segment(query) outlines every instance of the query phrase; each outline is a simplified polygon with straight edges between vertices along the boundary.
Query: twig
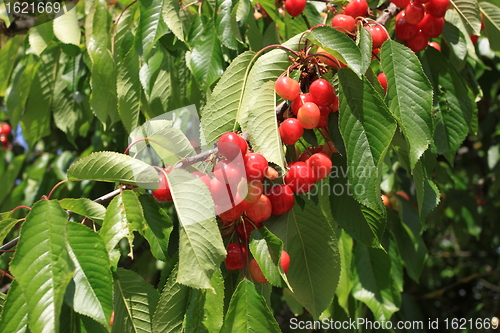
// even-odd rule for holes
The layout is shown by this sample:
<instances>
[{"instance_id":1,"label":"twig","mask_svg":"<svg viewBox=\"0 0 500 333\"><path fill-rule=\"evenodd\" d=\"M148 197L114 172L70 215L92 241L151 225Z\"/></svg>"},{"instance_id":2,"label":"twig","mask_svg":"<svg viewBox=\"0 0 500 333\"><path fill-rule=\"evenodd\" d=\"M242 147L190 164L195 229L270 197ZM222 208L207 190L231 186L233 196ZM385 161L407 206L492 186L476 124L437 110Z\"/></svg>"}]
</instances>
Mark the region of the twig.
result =
<instances>
[{"instance_id":1,"label":"twig","mask_svg":"<svg viewBox=\"0 0 500 333\"><path fill-rule=\"evenodd\" d=\"M396 16L399 11L400 11L398 7L392 3L390 3L388 7L384 9L383 13L377 18L376 22L380 23L380 24L384 25L391 19Z\"/></svg>"}]
</instances>

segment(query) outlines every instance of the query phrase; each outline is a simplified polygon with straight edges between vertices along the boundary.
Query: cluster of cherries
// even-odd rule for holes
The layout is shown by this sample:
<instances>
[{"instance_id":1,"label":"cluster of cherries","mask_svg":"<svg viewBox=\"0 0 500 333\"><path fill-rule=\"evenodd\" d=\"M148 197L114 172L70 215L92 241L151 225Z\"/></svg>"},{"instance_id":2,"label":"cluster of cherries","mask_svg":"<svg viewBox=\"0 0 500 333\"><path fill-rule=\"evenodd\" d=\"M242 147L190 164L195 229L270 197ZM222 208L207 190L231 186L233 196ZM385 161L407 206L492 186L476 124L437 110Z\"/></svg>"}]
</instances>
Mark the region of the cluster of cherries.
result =
<instances>
[{"instance_id":1,"label":"cluster of cherries","mask_svg":"<svg viewBox=\"0 0 500 333\"><path fill-rule=\"evenodd\" d=\"M7 149L8 145L8 136L10 135L11 131L11 127L9 124L5 123L4 123L0 125L0 142L2 145L3 150Z\"/></svg>"}]
</instances>

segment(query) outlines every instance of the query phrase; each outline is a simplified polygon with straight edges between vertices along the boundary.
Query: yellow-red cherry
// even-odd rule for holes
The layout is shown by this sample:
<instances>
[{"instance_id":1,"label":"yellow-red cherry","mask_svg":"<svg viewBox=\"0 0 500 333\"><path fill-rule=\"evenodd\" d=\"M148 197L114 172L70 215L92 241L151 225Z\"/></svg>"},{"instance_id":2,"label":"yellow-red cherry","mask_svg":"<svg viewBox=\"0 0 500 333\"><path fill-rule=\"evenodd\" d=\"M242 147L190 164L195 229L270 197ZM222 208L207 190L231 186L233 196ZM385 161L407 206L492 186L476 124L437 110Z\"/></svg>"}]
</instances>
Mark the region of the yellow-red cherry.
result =
<instances>
[{"instance_id":1,"label":"yellow-red cherry","mask_svg":"<svg viewBox=\"0 0 500 333\"><path fill-rule=\"evenodd\" d=\"M297 116L299 123L303 128L308 129L313 129L318 125L320 118L321 113L317 105L311 102L306 102L299 110Z\"/></svg>"},{"instance_id":2,"label":"yellow-red cherry","mask_svg":"<svg viewBox=\"0 0 500 333\"><path fill-rule=\"evenodd\" d=\"M298 82L290 77L285 76L278 78L278 79L275 84L275 89L277 94L281 97L286 100L293 100L299 96L300 92L300 86Z\"/></svg>"}]
</instances>

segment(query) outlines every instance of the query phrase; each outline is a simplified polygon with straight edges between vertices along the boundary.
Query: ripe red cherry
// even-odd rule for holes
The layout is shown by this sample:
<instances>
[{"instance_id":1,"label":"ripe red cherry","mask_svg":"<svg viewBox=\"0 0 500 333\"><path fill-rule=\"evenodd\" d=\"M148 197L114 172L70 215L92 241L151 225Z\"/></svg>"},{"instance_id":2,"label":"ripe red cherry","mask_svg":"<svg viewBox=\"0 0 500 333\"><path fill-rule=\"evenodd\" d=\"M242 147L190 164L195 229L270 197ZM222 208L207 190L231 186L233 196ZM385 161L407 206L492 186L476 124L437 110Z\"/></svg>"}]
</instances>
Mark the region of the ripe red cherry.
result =
<instances>
[{"instance_id":1,"label":"ripe red cherry","mask_svg":"<svg viewBox=\"0 0 500 333\"><path fill-rule=\"evenodd\" d=\"M475 45L476 45L478 41L479 37L478 35L470 35L470 38L474 46Z\"/></svg>"},{"instance_id":2,"label":"ripe red cherry","mask_svg":"<svg viewBox=\"0 0 500 333\"><path fill-rule=\"evenodd\" d=\"M227 249L227 255L225 261L225 263L227 270L240 270L245 266L246 262L246 248L242 244L234 243L229 243Z\"/></svg>"},{"instance_id":3,"label":"ripe red cherry","mask_svg":"<svg viewBox=\"0 0 500 333\"><path fill-rule=\"evenodd\" d=\"M449 5L449 0L430 0L426 5L426 10L427 12L435 17L444 17Z\"/></svg>"},{"instance_id":4,"label":"ripe red cherry","mask_svg":"<svg viewBox=\"0 0 500 333\"><path fill-rule=\"evenodd\" d=\"M214 174L217 179L225 184L229 184L233 186L236 186L244 176L244 169L241 165L234 162L230 162L226 160L224 160L217 163L214 168Z\"/></svg>"},{"instance_id":5,"label":"ripe red cherry","mask_svg":"<svg viewBox=\"0 0 500 333\"><path fill-rule=\"evenodd\" d=\"M0 135L9 135L11 131L11 126L9 124L5 123L0 126Z\"/></svg>"},{"instance_id":6,"label":"ripe red cherry","mask_svg":"<svg viewBox=\"0 0 500 333\"><path fill-rule=\"evenodd\" d=\"M320 116L319 122L318 123L317 128L324 128L328 126L328 115L326 114L321 113Z\"/></svg>"},{"instance_id":7,"label":"ripe red cherry","mask_svg":"<svg viewBox=\"0 0 500 333\"><path fill-rule=\"evenodd\" d=\"M298 161L305 162L315 153L319 153L322 152L323 148L323 145L318 145L320 146L314 147L310 146L306 148L307 149L303 152L301 154L298 158Z\"/></svg>"},{"instance_id":8,"label":"ripe red cherry","mask_svg":"<svg viewBox=\"0 0 500 333\"><path fill-rule=\"evenodd\" d=\"M226 207L216 205L215 208L216 212L222 220L229 223L235 221L240 218L243 213L245 207L243 202L242 202L238 204L232 204L232 206Z\"/></svg>"},{"instance_id":9,"label":"ripe red cherry","mask_svg":"<svg viewBox=\"0 0 500 333\"><path fill-rule=\"evenodd\" d=\"M308 129L316 128L319 122L321 113L317 105L311 102L307 102L299 109L297 117L299 123L303 128Z\"/></svg>"},{"instance_id":10,"label":"ripe red cherry","mask_svg":"<svg viewBox=\"0 0 500 333\"><path fill-rule=\"evenodd\" d=\"M413 0L416 2L424 4L430 1L431 0Z\"/></svg>"},{"instance_id":11,"label":"ripe red cherry","mask_svg":"<svg viewBox=\"0 0 500 333\"><path fill-rule=\"evenodd\" d=\"M328 106L334 103L336 97L336 93L334 87L327 80L323 79L318 79L311 83L309 88L309 92L314 101L317 106Z\"/></svg>"},{"instance_id":12,"label":"ripe red cherry","mask_svg":"<svg viewBox=\"0 0 500 333\"><path fill-rule=\"evenodd\" d=\"M293 100L299 96L300 92L300 87L299 83L295 80L289 77L284 76L286 77L281 77L276 81L275 86L276 93L281 97L286 100Z\"/></svg>"},{"instance_id":13,"label":"ripe red cherry","mask_svg":"<svg viewBox=\"0 0 500 333\"><path fill-rule=\"evenodd\" d=\"M282 215L290 211L293 207L295 202L294 195L292 189L288 185L284 184L278 184L268 190L266 194L271 202L272 208L272 215Z\"/></svg>"},{"instance_id":14,"label":"ripe red cherry","mask_svg":"<svg viewBox=\"0 0 500 333\"><path fill-rule=\"evenodd\" d=\"M425 14L425 9L423 5L419 3L415 2L411 2L406 8L406 15L405 17L408 23L413 24L418 24L423 18Z\"/></svg>"},{"instance_id":15,"label":"ripe red cherry","mask_svg":"<svg viewBox=\"0 0 500 333\"><path fill-rule=\"evenodd\" d=\"M8 145L8 139L6 135L0 135L0 144L1 144L3 149L7 149Z\"/></svg>"},{"instance_id":16,"label":"ripe red cherry","mask_svg":"<svg viewBox=\"0 0 500 333\"><path fill-rule=\"evenodd\" d=\"M435 17L427 13L418 25L418 28L428 36L432 38L435 38L440 36L443 30L444 26L444 18L442 17Z\"/></svg>"},{"instance_id":17,"label":"ripe red cherry","mask_svg":"<svg viewBox=\"0 0 500 333\"><path fill-rule=\"evenodd\" d=\"M211 181L208 175L198 171L193 172L191 173L196 176L196 177L200 179L210 188L210 181Z\"/></svg>"},{"instance_id":18,"label":"ripe red cherry","mask_svg":"<svg viewBox=\"0 0 500 333\"><path fill-rule=\"evenodd\" d=\"M396 23L395 30L397 38L403 41L406 41L415 37L418 33L419 29L417 25L413 25L407 22L406 18L406 14L404 10L403 9L396 17Z\"/></svg>"},{"instance_id":19,"label":"ripe red cherry","mask_svg":"<svg viewBox=\"0 0 500 333\"><path fill-rule=\"evenodd\" d=\"M290 263L290 257L288 253L286 251L282 250L280 261L280 264L285 274L289 273L288 272L289 267Z\"/></svg>"},{"instance_id":20,"label":"ripe red cherry","mask_svg":"<svg viewBox=\"0 0 500 333\"><path fill-rule=\"evenodd\" d=\"M300 15L306 6L306 0L286 0L285 3L285 8L288 13L293 17L296 17Z\"/></svg>"},{"instance_id":21,"label":"ripe red cherry","mask_svg":"<svg viewBox=\"0 0 500 333\"><path fill-rule=\"evenodd\" d=\"M237 157L240 152L242 157L245 155L248 148L246 141L238 135L232 132L229 132L224 134L220 137L218 141L218 145L219 153L229 160L231 161Z\"/></svg>"},{"instance_id":22,"label":"ripe red cherry","mask_svg":"<svg viewBox=\"0 0 500 333\"><path fill-rule=\"evenodd\" d=\"M254 282L263 283L268 283L268 281L265 277L260 267L254 258L249 262L249 267L250 273ZM289 271L288 270L290 263L290 258L287 252L286 251L282 251L280 261L280 265L282 268L285 274Z\"/></svg>"},{"instance_id":23,"label":"ripe red cherry","mask_svg":"<svg viewBox=\"0 0 500 333\"><path fill-rule=\"evenodd\" d=\"M368 3L364 0L351 0L345 7L343 13L343 14L351 16L354 18L356 18L360 16L364 16L367 14L368 10Z\"/></svg>"},{"instance_id":24,"label":"ripe red cherry","mask_svg":"<svg viewBox=\"0 0 500 333\"><path fill-rule=\"evenodd\" d=\"M173 201L170 188L166 177L164 173L162 171L159 176L160 181L158 189L154 191L152 191L152 194L155 199L160 202Z\"/></svg>"},{"instance_id":25,"label":"ripe red cherry","mask_svg":"<svg viewBox=\"0 0 500 333\"><path fill-rule=\"evenodd\" d=\"M427 35L420 30L417 35L413 38L409 40L406 41L406 46L410 48L412 51L417 52L424 50L427 47L429 38Z\"/></svg>"},{"instance_id":26,"label":"ripe red cherry","mask_svg":"<svg viewBox=\"0 0 500 333\"><path fill-rule=\"evenodd\" d=\"M305 103L310 102L314 102L314 100L312 96L308 93L304 94L300 94L297 98L292 101L291 108L292 112L296 115L298 114L298 111Z\"/></svg>"},{"instance_id":27,"label":"ripe red cherry","mask_svg":"<svg viewBox=\"0 0 500 333\"><path fill-rule=\"evenodd\" d=\"M354 32L355 26L355 22L354 17L343 14L336 14L332 19L332 27L342 32Z\"/></svg>"},{"instance_id":28,"label":"ripe red cherry","mask_svg":"<svg viewBox=\"0 0 500 333\"><path fill-rule=\"evenodd\" d=\"M441 51L440 45L436 42L429 42L429 44L428 45L435 48L436 50Z\"/></svg>"},{"instance_id":29,"label":"ripe red cherry","mask_svg":"<svg viewBox=\"0 0 500 333\"><path fill-rule=\"evenodd\" d=\"M372 39L372 49L376 49L380 48L385 41L389 38L387 31L382 27L378 25L372 25L365 28L370 32Z\"/></svg>"},{"instance_id":30,"label":"ripe red cherry","mask_svg":"<svg viewBox=\"0 0 500 333\"><path fill-rule=\"evenodd\" d=\"M221 206L230 206L232 201L233 201L233 198L229 185L219 181L217 178L213 178L210 183L210 191L215 204Z\"/></svg>"},{"instance_id":31,"label":"ripe red cherry","mask_svg":"<svg viewBox=\"0 0 500 333\"><path fill-rule=\"evenodd\" d=\"M387 93L387 89L388 85L387 84L387 79L385 73L381 72L377 77L377 78L379 82L383 88L385 93Z\"/></svg>"},{"instance_id":32,"label":"ripe red cherry","mask_svg":"<svg viewBox=\"0 0 500 333\"><path fill-rule=\"evenodd\" d=\"M392 0L390 1L398 7L401 8L405 8L410 2L410 0Z\"/></svg>"},{"instance_id":33,"label":"ripe red cherry","mask_svg":"<svg viewBox=\"0 0 500 333\"><path fill-rule=\"evenodd\" d=\"M252 180L247 183L242 181L241 185L246 186L247 186L247 194L244 199L246 202L250 203L254 203L258 201L260 197L263 192L263 185L261 181L259 180ZM237 191L240 193L243 191Z\"/></svg>"},{"instance_id":34,"label":"ripe red cherry","mask_svg":"<svg viewBox=\"0 0 500 333\"><path fill-rule=\"evenodd\" d=\"M271 216L272 208L271 202L266 195L262 194L259 199L256 203L245 203L245 213L248 218L256 224L261 223L266 220Z\"/></svg>"},{"instance_id":35,"label":"ripe red cherry","mask_svg":"<svg viewBox=\"0 0 500 333\"><path fill-rule=\"evenodd\" d=\"M279 130L282 141L287 145L291 145L295 144L302 135L303 135L304 131L303 127L299 123L298 119L294 118L289 118L280 123Z\"/></svg>"},{"instance_id":36,"label":"ripe red cherry","mask_svg":"<svg viewBox=\"0 0 500 333\"><path fill-rule=\"evenodd\" d=\"M315 153L307 160L306 164L312 169L317 181L320 181L328 177L332 167L332 163L329 157L322 153Z\"/></svg>"},{"instance_id":37,"label":"ripe red cherry","mask_svg":"<svg viewBox=\"0 0 500 333\"><path fill-rule=\"evenodd\" d=\"M240 240L246 244L250 243L250 237L252 232L256 229L256 225L250 221L247 217L244 217L242 222L239 222L236 227L236 232Z\"/></svg>"},{"instance_id":38,"label":"ripe red cherry","mask_svg":"<svg viewBox=\"0 0 500 333\"><path fill-rule=\"evenodd\" d=\"M306 193L310 191L314 187L316 180L313 170L304 162L293 162L289 163L290 169L284 178L285 182L291 189L295 193Z\"/></svg>"},{"instance_id":39,"label":"ripe red cherry","mask_svg":"<svg viewBox=\"0 0 500 333\"><path fill-rule=\"evenodd\" d=\"M246 172L247 176L247 180L251 181L252 180L261 180L265 177L265 172L268 166L268 162L264 156L260 154L256 153L247 153L244 158L244 165Z\"/></svg>"}]
</instances>

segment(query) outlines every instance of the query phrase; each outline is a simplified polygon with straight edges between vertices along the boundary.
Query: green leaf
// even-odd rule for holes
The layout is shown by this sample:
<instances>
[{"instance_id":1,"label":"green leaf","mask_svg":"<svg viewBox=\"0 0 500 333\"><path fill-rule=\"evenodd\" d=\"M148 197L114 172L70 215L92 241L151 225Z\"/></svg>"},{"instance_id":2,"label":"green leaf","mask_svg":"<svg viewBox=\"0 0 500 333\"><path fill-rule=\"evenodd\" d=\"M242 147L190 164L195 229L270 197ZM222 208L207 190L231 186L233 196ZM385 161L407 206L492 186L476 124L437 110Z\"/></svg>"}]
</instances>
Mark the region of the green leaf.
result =
<instances>
[{"instance_id":1,"label":"green leaf","mask_svg":"<svg viewBox=\"0 0 500 333\"><path fill-rule=\"evenodd\" d=\"M141 92L141 85L139 79L139 58L136 53L135 47L132 45L130 49L126 54L118 66L117 71L117 84L118 112L123 123L128 132L131 133L139 124Z\"/></svg>"},{"instance_id":2,"label":"green leaf","mask_svg":"<svg viewBox=\"0 0 500 333\"><path fill-rule=\"evenodd\" d=\"M126 190L114 198L108 206L107 208L102 227L99 232L104 241L106 247L106 251L111 252L122 238L126 237L129 241L130 251L129 256L133 257L133 242L134 236L133 232L145 229L144 228L144 217L141 204L133 191Z\"/></svg>"},{"instance_id":3,"label":"green leaf","mask_svg":"<svg viewBox=\"0 0 500 333\"><path fill-rule=\"evenodd\" d=\"M254 284L246 279L243 279L238 285L231 299L227 313L220 333L235 333L258 332L280 332L277 322L267 305L263 297L257 291Z\"/></svg>"},{"instance_id":4,"label":"green leaf","mask_svg":"<svg viewBox=\"0 0 500 333\"><path fill-rule=\"evenodd\" d=\"M232 10L236 4L236 1L230 0L225 0L220 4L216 18L216 22L218 37L222 44L228 48L233 50L237 50L238 46L238 42L235 36L233 28L233 19L235 22L235 16L234 19L231 15Z\"/></svg>"},{"instance_id":5,"label":"green leaf","mask_svg":"<svg viewBox=\"0 0 500 333\"><path fill-rule=\"evenodd\" d=\"M101 221L104 219L106 208L100 204L86 198L82 198L76 199L67 198L59 201L62 208L69 210L77 214L87 217L88 219Z\"/></svg>"},{"instance_id":6,"label":"green leaf","mask_svg":"<svg viewBox=\"0 0 500 333\"><path fill-rule=\"evenodd\" d=\"M408 48L391 40L383 44L381 52L381 60L382 70L386 75L388 87L388 91L389 109L396 119L405 137L410 149L410 172L414 167L419 159L432 142L432 122L430 112L432 105L432 87L429 81L423 72L422 67L415 53Z\"/></svg>"},{"instance_id":7,"label":"green leaf","mask_svg":"<svg viewBox=\"0 0 500 333\"><path fill-rule=\"evenodd\" d=\"M29 94L34 75L38 69L39 63L34 61L33 57L26 57L26 65L23 65L23 69L16 72L12 80L12 85L5 102L8 115L11 124L13 128L16 128L24 110Z\"/></svg>"},{"instance_id":8,"label":"green leaf","mask_svg":"<svg viewBox=\"0 0 500 333\"><path fill-rule=\"evenodd\" d=\"M2 315L0 321L0 332L24 333L27 332L28 320L28 306L26 298L19 285L17 280L14 280L11 285L4 304L3 303Z\"/></svg>"},{"instance_id":9,"label":"green leaf","mask_svg":"<svg viewBox=\"0 0 500 333\"><path fill-rule=\"evenodd\" d=\"M339 70L340 91L339 128L346 145L347 155L348 175L350 192L357 201L371 209L380 209L382 204L380 200L380 177L378 172L396 129L396 122L376 91L366 78L359 79L352 70L345 68Z\"/></svg>"},{"instance_id":10,"label":"green leaf","mask_svg":"<svg viewBox=\"0 0 500 333\"><path fill-rule=\"evenodd\" d=\"M68 302L76 312L91 317L105 327L109 328L109 323L113 309L112 302L112 277L110 267L109 257L106 251L104 243L100 236L86 227L78 223L69 223L67 231L67 249L75 267L75 270L72 283L68 286L68 291L65 297Z\"/></svg>"},{"instance_id":11,"label":"green leaf","mask_svg":"<svg viewBox=\"0 0 500 333\"><path fill-rule=\"evenodd\" d=\"M299 34L301 34L309 28L307 24L302 15L296 16L298 17L293 17L289 15L285 15L284 20L285 39L289 39Z\"/></svg>"},{"instance_id":12,"label":"green leaf","mask_svg":"<svg viewBox=\"0 0 500 333\"><path fill-rule=\"evenodd\" d=\"M30 331L36 332L58 331L60 310L62 305L65 291L73 275L74 267L66 247L68 216L57 201L40 200L33 206L24 223L21 230L19 242L11 264L11 270L19 284L22 293L26 299Z\"/></svg>"},{"instance_id":13,"label":"green leaf","mask_svg":"<svg viewBox=\"0 0 500 333\"><path fill-rule=\"evenodd\" d=\"M224 133L234 130L235 126L235 122L238 117L238 113L242 106L241 101L245 87L248 69L256 53L251 51L246 51L234 59L231 64L226 70L220 80L215 87L205 106L201 109L201 126L207 143L215 142Z\"/></svg>"},{"instance_id":14,"label":"green leaf","mask_svg":"<svg viewBox=\"0 0 500 333\"><path fill-rule=\"evenodd\" d=\"M167 175L180 224L179 233L180 240L179 251L179 273L177 282L193 288L213 289L210 283L210 279L225 257L226 253L214 215L215 209L210 193L206 185L199 179L184 170L176 169Z\"/></svg>"},{"instance_id":15,"label":"green leaf","mask_svg":"<svg viewBox=\"0 0 500 333\"><path fill-rule=\"evenodd\" d=\"M461 145L468 133L468 126L463 126L471 122L474 110L473 103L469 97L468 90L463 78L453 67L441 53L433 48L428 48L425 53L422 62L426 73L429 77L432 83L435 92L434 101L434 141L437 148L437 153L445 156L448 161L452 164L457 150Z\"/></svg>"},{"instance_id":16,"label":"green leaf","mask_svg":"<svg viewBox=\"0 0 500 333\"><path fill-rule=\"evenodd\" d=\"M73 5L71 9L66 6L66 10L65 14L59 16L54 19L53 24L53 31L56 37L63 43L67 44L80 45L80 40L81 34L78 20L77 11L77 7Z\"/></svg>"},{"instance_id":17,"label":"green leaf","mask_svg":"<svg viewBox=\"0 0 500 333\"><path fill-rule=\"evenodd\" d=\"M458 13L463 21L472 32L472 34L476 35L480 35L481 19L480 21L479 11L480 13L478 2L477 0L450 0L450 2Z\"/></svg>"},{"instance_id":18,"label":"green leaf","mask_svg":"<svg viewBox=\"0 0 500 333\"><path fill-rule=\"evenodd\" d=\"M77 180L93 180L111 182L117 182L141 186L150 189L158 189L159 179L157 172L150 165L126 155L114 152L97 152L89 155L81 159L72 165L68 170L68 179Z\"/></svg>"},{"instance_id":19,"label":"green leaf","mask_svg":"<svg viewBox=\"0 0 500 333\"><path fill-rule=\"evenodd\" d=\"M54 33L53 28L51 22L46 22L46 23L35 26L29 29L29 43L31 47L34 51L37 56L40 56L45 49L54 38Z\"/></svg>"},{"instance_id":20,"label":"green leaf","mask_svg":"<svg viewBox=\"0 0 500 333\"><path fill-rule=\"evenodd\" d=\"M142 54L145 60L147 61L152 48L156 42L164 33L164 23L161 17L162 9L164 5L162 0L140 0L139 3L140 8L139 11L140 15L139 20L139 24L137 30L136 37L142 47ZM135 55L135 51L131 53Z\"/></svg>"},{"instance_id":21,"label":"green leaf","mask_svg":"<svg viewBox=\"0 0 500 333\"><path fill-rule=\"evenodd\" d=\"M354 285L352 293L355 298L366 304L373 313L377 321L389 320L394 312L398 311L401 301L401 296L389 273L391 269L391 261L388 255L383 250L379 249L369 248L360 243L357 243L355 254Z\"/></svg>"},{"instance_id":22,"label":"green leaf","mask_svg":"<svg viewBox=\"0 0 500 333\"><path fill-rule=\"evenodd\" d=\"M7 219L2 219L0 222L0 243L3 243L4 240L10 232L15 225L20 221L19 219L11 218L5 218Z\"/></svg>"},{"instance_id":23,"label":"green leaf","mask_svg":"<svg viewBox=\"0 0 500 333\"><path fill-rule=\"evenodd\" d=\"M500 8L490 3L485 2L481 2L480 5L481 13L483 14L485 25L485 32L488 37L490 44L490 48L496 51L500 51Z\"/></svg>"},{"instance_id":24,"label":"green leaf","mask_svg":"<svg viewBox=\"0 0 500 333\"><path fill-rule=\"evenodd\" d=\"M165 261L169 258L168 253L168 246L169 238L173 228L173 223L168 215L150 195L145 194L139 196L139 200L144 210L145 228L141 233L147 240L150 246L150 249L155 258Z\"/></svg>"},{"instance_id":25,"label":"green leaf","mask_svg":"<svg viewBox=\"0 0 500 333\"><path fill-rule=\"evenodd\" d=\"M189 305L185 315L184 324L184 329L186 332L199 333L208 333L207 328L203 325L204 313L204 308L206 297L207 290L191 289L189 297Z\"/></svg>"},{"instance_id":26,"label":"green leaf","mask_svg":"<svg viewBox=\"0 0 500 333\"><path fill-rule=\"evenodd\" d=\"M316 28L307 36L311 41L319 45L331 54L349 67L360 77L364 72L362 69L366 66L360 51L353 40L345 34L337 30L330 27L325 26Z\"/></svg>"},{"instance_id":27,"label":"green leaf","mask_svg":"<svg viewBox=\"0 0 500 333\"><path fill-rule=\"evenodd\" d=\"M340 257L341 269L338 286L335 293L339 304L344 310L349 315L349 298L353 285L353 281L352 270L351 266L353 261L353 240L345 230L340 229L338 232L338 243L339 253Z\"/></svg>"},{"instance_id":28,"label":"green leaf","mask_svg":"<svg viewBox=\"0 0 500 333\"><path fill-rule=\"evenodd\" d=\"M273 285L276 286L281 287L281 274L280 270L281 266L279 264L281 256L281 252L283 249L283 244L281 240L273 234L265 227L264 227L252 233L252 239L249 245L250 251L257 262L267 280Z\"/></svg>"},{"instance_id":29,"label":"green leaf","mask_svg":"<svg viewBox=\"0 0 500 333\"><path fill-rule=\"evenodd\" d=\"M1 176L2 182L5 190L0 192L0 203L2 203L5 199L9 197L11 190L14 186L20 172L23 166L26 155L22 154L24 155L19 155L13 158L8 164L6 169Z\"/></svg>"},{"instance_id":30,"label":"green leaf","mask_svg":"<svg viewBox=\"0 0 500 333\"><path fill-rule=\"evenodd\" d=\"M181 333L183 332L183 325L184 317L188 307L189 296L190 288L179 283L177 283L178 272L177 265L172 271L168 280L160 296L157 309L155 311L152 324L153 332L159 332L172 333L176 332Z\"/></svg>"},{"instance_id":31,"label":"green leaf","mask_svg":"<svg viewBox=\"0 0 500 333\"><path fill-rule=\"evenodd\" d=\"M366 28L362 28L358 30L359 32L356 37L357 39L356 43L359 47L362 58L362 66L360 70L361 73L366 73L371 63L372 55L372 39L371 35Z\"/></svg>"},{"instance_id":32,"label":"green leaf","mask_svg":"<svg viewBox=\"0 0 500 333\"><path fill-rule=\"evenodd\" d=\"M208 330L208 332L220 332L223 323L224 311L224 279L220 270L218 270L212 275L211 284L213 288L214 288L215 292L211 292L207 291L204 306L204 317L203 321L204 325Z\"/></svg>"},{"instance_id":33,"label":"green leaf","mask_svg":"<svg viewBox=\"0 0 500 333\"><path fill-rule=\"evenodd\" d=\"M150 333L155 332L152 328L152 320L155 309L158 303L159 297L158 292L140 276L133 272L122 268L117 268L114 286L114 306L115 316L114 324L112 328L112 333L146 332Z\"/></svg>"},{"instance_id":34,"label":"green leaf","mask_svg":"<svg viewBox=\"0 0 500 333\"><path fill-rule=\"evenodd\" d=\"M462 32L455 26L446 20L442 34L445 39L452 49L457 58L463 61L467 55L467 45L466 40Z\"/></svg>"},{"instance_id":35,"label":"green leaf","mask_svg":"<svg viewBox=\"0 0 500 333\"><path fill-rule=\"evenodd\" d=\"M5 96L5 92L7 88L9 83L9 79L15 66L14 67L15 60L18 54L18 50L23 40L24 36L19 36L19 35L12 38L7 39L6 43L2 47L0 50L0 76L3 80L0 80L0 97Z\"/></svg>"},{"instance_id":36,"label":"green leaf","mask_svg":"<svg viewBox=\"0 0 500 333\"><path fill-rule=\"evenodd\" d=\"M178 1L174 0L164 0L162 11L162 16L166 24L179 40L184 41L185 37L183 27L179 13L180 9Z\"/></svg>"},{"instance_id":37,"label":"green leaf","mask_svg":"<svg viewBox=\"0 0 500 333\"><path fill-rule=\"evenodd\" d=\"M33 147L38 140L46 135L50 134L50 119L53 96L54 85L56 80L56 76L60 51L59 47L52 44L42 54L39 60L40 64L33 80L30 90L25 112L22 119L21 124L24 137L29 146Z\"/></svg>"},{"instance_id":38,"label":"green leaf","mask_svg":"<svg viewBox=\"0 0 500 333\"><path fill-rule=\"evenodd\" d=\"M435 155L426 156L430 153L426 153L423 157L417 164L414 170L413 178L415 185L419 214L421 223L424 224L426 218L429 214L440 202L439 190L432 180L432 173L435 162Z\"/></svg>"}]
</instances>

